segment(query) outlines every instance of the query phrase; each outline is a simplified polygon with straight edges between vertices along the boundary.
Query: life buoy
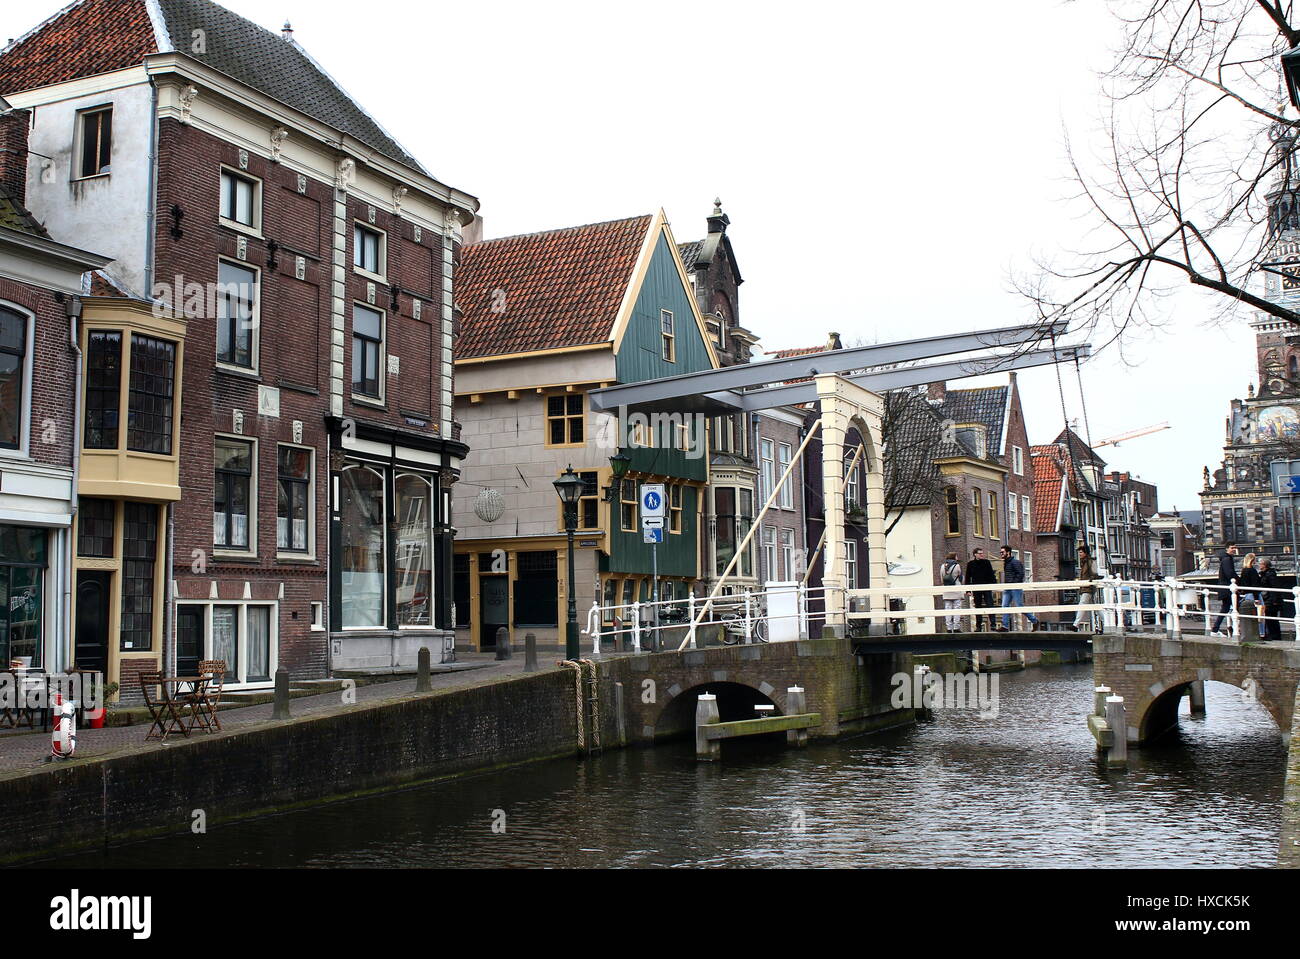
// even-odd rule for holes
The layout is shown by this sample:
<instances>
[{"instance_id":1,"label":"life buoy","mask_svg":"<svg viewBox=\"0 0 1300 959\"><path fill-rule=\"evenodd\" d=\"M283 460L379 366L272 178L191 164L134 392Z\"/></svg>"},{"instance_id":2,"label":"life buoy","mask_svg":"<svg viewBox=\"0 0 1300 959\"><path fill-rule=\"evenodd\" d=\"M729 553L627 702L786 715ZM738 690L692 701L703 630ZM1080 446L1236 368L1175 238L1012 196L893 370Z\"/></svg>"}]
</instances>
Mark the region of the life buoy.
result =
<instances>
[{"instance_id":1,"label":"life buoy","mask_svg":"<svg viewBox=\"0 0 1300 959\"><path fill-rule=\"evenodd\" d=\"M65 702L61 693L56 692L53 707L52 754L53 759L69 759L74 752L76 743L75 710L72 702Z\"/></svg>"}]
</instances>

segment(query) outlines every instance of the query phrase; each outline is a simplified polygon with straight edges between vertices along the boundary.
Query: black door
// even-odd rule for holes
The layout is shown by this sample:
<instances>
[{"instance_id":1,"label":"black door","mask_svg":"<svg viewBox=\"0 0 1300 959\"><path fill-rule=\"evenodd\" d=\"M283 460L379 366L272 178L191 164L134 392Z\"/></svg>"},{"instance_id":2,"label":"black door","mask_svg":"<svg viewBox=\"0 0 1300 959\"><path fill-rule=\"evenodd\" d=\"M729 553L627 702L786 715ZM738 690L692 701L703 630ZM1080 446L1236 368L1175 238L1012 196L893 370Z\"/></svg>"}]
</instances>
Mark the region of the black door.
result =
<instances>
[{"instance_id":1,"label":"black door","mask_svg":"<svg viewBox=\"0 0 1300 959\"><path fill-rule=\"evenodd\" d=\"M112 573L107 571L79 570L77 576L77 609L75 631L75 662L78 669L98 671L107 674L108 651L109 607Z\"/></svg>"},{"instance_id":2,"label":"black door","mask_svg":"<svg viewBox=\"0 0 1300 959\"><path fill-rule=\"evenodd\" d=\"M509 605L508 601L509 587L508 576L498 575L480 575L481 624L480 649L495 649L497 631L499 627L508 626L509 618Z\"/></svg>"},{"instance_id":3,"label":"black door","mask_svg":"<svg viewBox=\"0 0 1300 959\"><path fill-rule=\"evenodd\" d=\"M204 607L191 605L178 605L177 610L176 628L177 676L198 676L199 661L205 658L203 647L204 619Z\"/></svg>"}]
</instances>

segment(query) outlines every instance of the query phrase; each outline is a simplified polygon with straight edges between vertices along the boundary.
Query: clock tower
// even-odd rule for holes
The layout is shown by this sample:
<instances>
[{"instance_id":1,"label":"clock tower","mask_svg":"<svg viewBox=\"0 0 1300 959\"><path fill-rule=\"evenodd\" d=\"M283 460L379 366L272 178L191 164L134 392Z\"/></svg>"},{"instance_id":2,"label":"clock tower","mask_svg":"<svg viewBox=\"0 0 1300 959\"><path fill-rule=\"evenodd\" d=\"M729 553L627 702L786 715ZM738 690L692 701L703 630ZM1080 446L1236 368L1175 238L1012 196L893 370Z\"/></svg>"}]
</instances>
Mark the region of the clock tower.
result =
<instances>
[{"instance_id":1,"label":"clock tower","mask_svg":"<svg viewBox=\"0 0 1300 959\"><path fill-rule=\"evenodd\" d=\"M1268 234L1261 253L1261 267L1265 280L1265 298L1300 314L1300 156L1296 129L1282 124L1274 124L1270 129L1276 168L1276 179L1266 195L1268 210ZM1300 396L1300 325L1261 312L1251 323L1257 342L1258 393L1260 398ZM1284 103L1279 105L1279 116L1286 115Z\"/></svg>"}]
</instances>

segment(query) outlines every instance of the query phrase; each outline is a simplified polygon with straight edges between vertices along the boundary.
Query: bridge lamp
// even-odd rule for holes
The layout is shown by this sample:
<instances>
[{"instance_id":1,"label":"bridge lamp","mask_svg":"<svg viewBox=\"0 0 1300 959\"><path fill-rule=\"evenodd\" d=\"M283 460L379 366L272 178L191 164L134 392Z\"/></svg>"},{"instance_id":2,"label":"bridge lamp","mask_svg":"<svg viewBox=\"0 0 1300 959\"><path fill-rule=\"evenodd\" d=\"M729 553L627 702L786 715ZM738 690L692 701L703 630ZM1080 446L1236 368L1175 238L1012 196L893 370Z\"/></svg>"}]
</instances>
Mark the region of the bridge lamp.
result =
<instances>
[{"instance_id":1,"label":"bridge lamp","mask_svg":"<svg viewBox=\"0 0 1300 959\"><path fill-rule=\"evenodd\" d=\"M577 662L580 656L575 590L575 574L574 541L577 525L577 515L578 503L583 491L584 483L570 464L566 470L553 484L563 505L565 528L568 541L568 597L566 631L566 659Z\"/></svg>"},{"instance_id":2,"label":"bridge lamp","mask_svg":"<svg viewBox=\"0 0 1300 959\"><path fill-rule=\"evenodd\" d=\"M606 495L608 502L613 503L618 502L621 483L631 464L631 457L620 449L617 453L609 458L612 477L612 483L606 490Z\"/></svg>"}]
</instances>

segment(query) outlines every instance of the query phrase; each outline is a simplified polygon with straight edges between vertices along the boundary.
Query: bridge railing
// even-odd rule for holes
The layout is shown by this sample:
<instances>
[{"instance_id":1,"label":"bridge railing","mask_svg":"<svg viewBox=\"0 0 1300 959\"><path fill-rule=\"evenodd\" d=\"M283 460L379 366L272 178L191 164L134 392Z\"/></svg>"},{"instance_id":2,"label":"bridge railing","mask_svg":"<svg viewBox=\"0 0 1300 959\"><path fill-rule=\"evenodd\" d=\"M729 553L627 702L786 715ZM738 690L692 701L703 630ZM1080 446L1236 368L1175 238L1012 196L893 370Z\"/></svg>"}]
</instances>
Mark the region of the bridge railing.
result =
<instances>
[{"instance_id":1,"label":"bridge railing","mask_svg":"<svg viewBox=\"0 0 1300 959\"><path fill-rule=\"evenodd\" d=\"M1276 624L1273 634L1280 639L1283 627L1290 627L1294 635L1300 636L1300 584L1290 587L1243 586L1235 578L1229 585L1174 583L1189 603L1193 596L1200 606L1192 609L1189 604L1183 613L1194 621L1199 619L1207 634L1221 633L1223 625L1228 627L1225 636L1246 642L1266 639L1272 625ZM1285 600L1292 602L1292 614L1286 616L1283 612Z\"/></svg>"},{"instance_id":2,"label":"bridge railing","mask_svg":"<svg viewBox=\"0 0 1300 959\"><path fill-rule=\"evenodd\" d=\"M610 646L619 640L633 652L664 648L663 638L666 633L686 630L687 648L696 648L699 628L719 625L738 641L746 643L801 639L818 633L817 624L825 615L814 608L819 602L823 609L827 587L810 587L800 584L775 584L764 590L747 590L715 597L698 597L691 595L681 599L606 605L595 603L588 610L586 626L581 633L592 640L594 656L610 652ZM773 630L778 623L788 628Z\"/></svg>"}]
</instances>

